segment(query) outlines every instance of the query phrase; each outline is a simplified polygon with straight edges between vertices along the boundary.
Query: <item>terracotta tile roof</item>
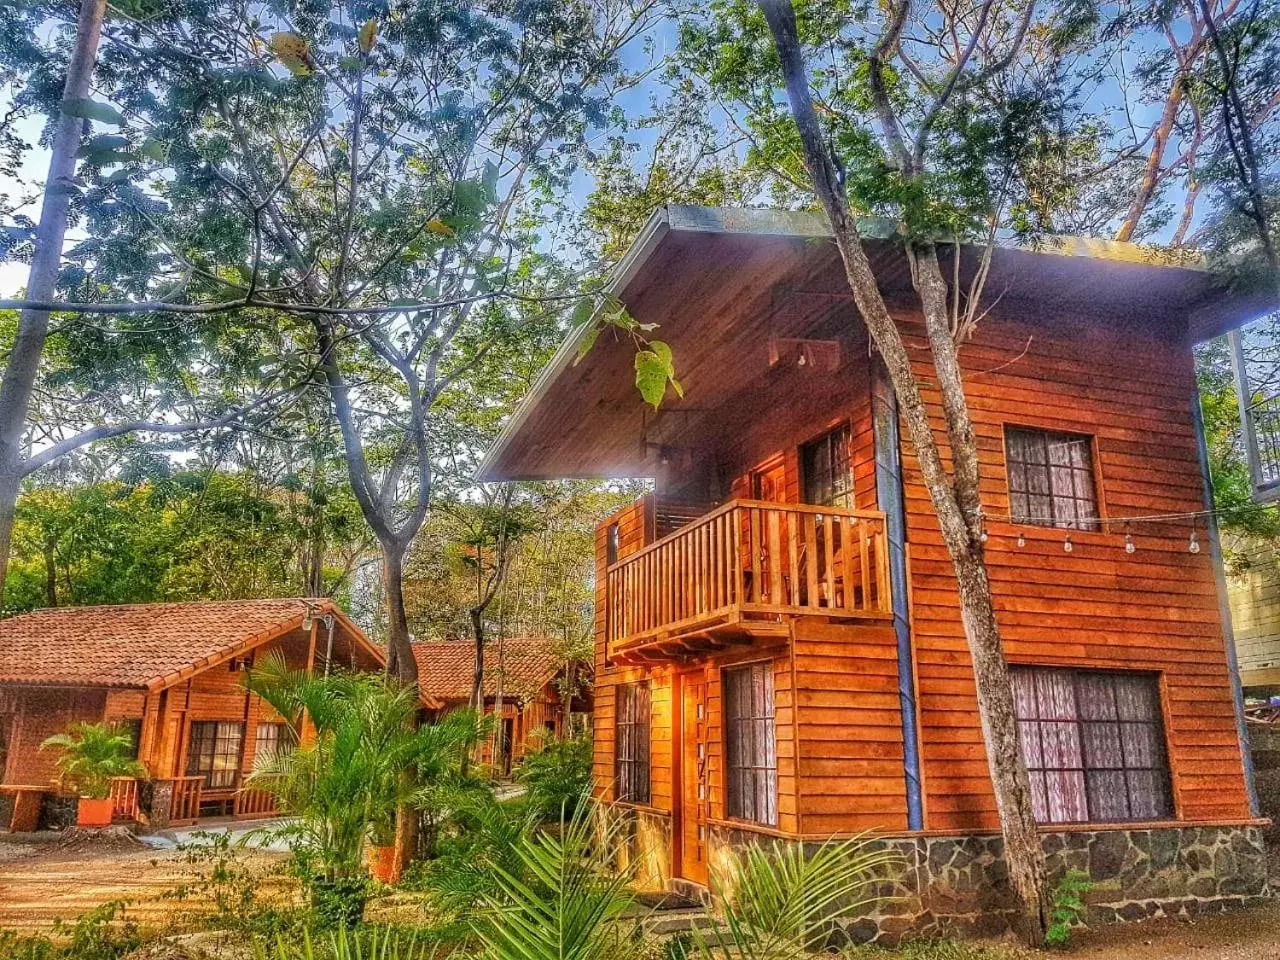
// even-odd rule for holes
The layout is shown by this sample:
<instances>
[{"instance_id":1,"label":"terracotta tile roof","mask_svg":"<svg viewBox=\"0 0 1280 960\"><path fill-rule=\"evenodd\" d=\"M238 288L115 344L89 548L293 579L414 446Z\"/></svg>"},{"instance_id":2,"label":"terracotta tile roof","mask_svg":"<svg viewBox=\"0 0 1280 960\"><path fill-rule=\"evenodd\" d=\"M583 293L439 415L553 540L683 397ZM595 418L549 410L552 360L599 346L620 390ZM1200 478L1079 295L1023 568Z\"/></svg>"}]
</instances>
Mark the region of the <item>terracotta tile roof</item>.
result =
<instances>
[{"instance_id":1,"label":"terracotta tile roof","mask_svg":"<svg viewBox=\"0 0 1280 960\"><path fill-rule=\"evenodd\" d=\"M474 643L469 641L415 642L413 649L419 672L419 688L424 701L453 701L470 699L474 673ZM515 699L532 696L556 675L565 663L556 654L550 641L543 637L508 638L504 642L504 697ZM484 693L486 697L496 696L498 685L498 652L496 643L491 642L486 645Z\"/></svg>"},{"instance_id":2,"label":"terracotta tile roof","mask_svg":"<svg viewBox=\"0 0 1280 960\"><path fill-rule=\"evenodd\" d=\"M47 609L0 620L0 683L6 682L121 687L154 687L176 674L188 674L192 669L302 622L309 602L319 612L334 608L330 600L278 599L91 606Z\"/></svg>"}]
</instances>

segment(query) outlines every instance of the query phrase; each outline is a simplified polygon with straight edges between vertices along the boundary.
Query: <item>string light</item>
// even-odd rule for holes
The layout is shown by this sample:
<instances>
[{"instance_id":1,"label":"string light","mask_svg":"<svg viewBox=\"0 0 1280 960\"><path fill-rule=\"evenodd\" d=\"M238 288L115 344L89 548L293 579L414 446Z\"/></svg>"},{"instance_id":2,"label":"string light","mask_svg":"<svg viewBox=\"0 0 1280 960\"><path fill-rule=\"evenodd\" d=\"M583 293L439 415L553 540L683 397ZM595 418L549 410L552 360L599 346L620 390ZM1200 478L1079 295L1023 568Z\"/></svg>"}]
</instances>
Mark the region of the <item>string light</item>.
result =
<instances>
[{"instance_id":1,"label":"string light","mask_svg":"<svg viewBox=\"0 0 1280 960\"><path fill-rule=\"evenodd\" d=\"M1197 532L1193 529L1191 533L1188 548L1189 552L1193 554L1198 554L1201 549L1197 536Z\"/></svg>"},{"instance_id":2,"label":"string light","mask_svg":"<svg viewBox=\"0 0 1280 960\"><path fill-rule=\"evenodd\" d=\"M1067 553L1073 552L1073 544L1069 533L1065 535L1063 550Z\"/></svg>"},{"instance_id":3,"label":"string light","mask_svg":"<svg viewBox=\"0 0 1280 960\"><path fill-rule=\"evenodd\" d=\"M988 542L989 538L989 535L986 529L983 529L980 534L979 538L980 542L984 544Z\"/></svg>"},{"instance_id":4,"label":"string light","mask_svg":"<svg viewBox=\"0 0 1280 960\"><path fill-rule=\"evenodd\" d=\"M1025 547L1026 543L1025 537L1022 531L1019 531L1017 539L1017 546L1020 548Z\"/></svg>"},{"instance_id":5,"label":"string light","mask_svg":"<svg viewBox=\"0 0 1280 960\"><path fill-rule=\"evenodd\" d=\"M1124 548L1126 553L1131 554L1135 552L1136 548L1133 542L1131 534L1126 533L1124 540Z\"/></svg>"}]
</instances>

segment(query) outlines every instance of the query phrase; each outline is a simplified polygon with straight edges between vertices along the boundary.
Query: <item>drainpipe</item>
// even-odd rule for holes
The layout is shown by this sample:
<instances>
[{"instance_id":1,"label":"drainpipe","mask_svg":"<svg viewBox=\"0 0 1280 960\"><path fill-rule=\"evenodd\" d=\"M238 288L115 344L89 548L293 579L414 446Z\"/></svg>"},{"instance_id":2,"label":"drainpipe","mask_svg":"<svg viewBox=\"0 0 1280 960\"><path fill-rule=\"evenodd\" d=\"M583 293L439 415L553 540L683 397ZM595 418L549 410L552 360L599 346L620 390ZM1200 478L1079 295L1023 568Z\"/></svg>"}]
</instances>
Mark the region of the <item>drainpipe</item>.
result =
<instances>
[{"instance_id":1,"label":"drainpipe","mask_svg":"<svg viewBox=\"0 0 1280 960\"><path fill-rule=\"evenodd\" d=\"M888 542L893 624L896 638L898 683L904 754L904 772L909 830L923 830L923 811L920 752L917 725L917 705L914 681L912 642L910 632L906 554L906 530L902 467L899 444L900 433L896 399L879 363L874 363L872 399L875 439L876 490L879 510L885 514L886 538Z\"/></svg>"},{"instance_id":2,"label":"drainpipe","mask_svg":"<svg viewBox=\"0 0 1280 960\"><path fill-rule=\"evenodd\" d=\"M1223 640L1232 689L1238 741L1246 783L1250 813L1255 818L1261 814L1254 777L1254 767L1249 742L1244 710L1244 699L1238 664L1224 565L1216 516L1213 512L1213 484L1199 391L1195 390L1192 394L1191 405L1206 511L1206 530L1215 577Z\"/></svg>"}]
</instances>

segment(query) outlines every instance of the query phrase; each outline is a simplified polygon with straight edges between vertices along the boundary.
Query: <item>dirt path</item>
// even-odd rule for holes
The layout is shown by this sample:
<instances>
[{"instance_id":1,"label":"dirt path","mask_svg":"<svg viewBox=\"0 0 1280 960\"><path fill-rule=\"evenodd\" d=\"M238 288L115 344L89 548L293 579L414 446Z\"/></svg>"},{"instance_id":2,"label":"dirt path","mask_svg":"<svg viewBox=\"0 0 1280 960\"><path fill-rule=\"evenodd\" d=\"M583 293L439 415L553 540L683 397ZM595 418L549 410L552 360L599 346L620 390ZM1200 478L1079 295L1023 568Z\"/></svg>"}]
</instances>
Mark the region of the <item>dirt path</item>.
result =
<instances>
[{"instance_id":1,"label":"dirt path","mask_svg":"<svg viewBox=\"0 0 1280 960\"><path fill-rule=\"evenodd\" d=\"M1280 960L1280 900L1264 907L1192 919L1151 921L1116 925L1081 934L1069 950L1044 954L1050 957L1069 957L1073 960Z\"/></svg>"},{"instance_id":2,"label":"dirt path","mask_svg":"<svg viewBox=\"0 0 1280 960\"><path fill-rule=\"evenodd\" d=\"M198 883L209 871L209 865L188 863L179 851L143 849L93 851L61 848L55 843L14 843L0 837L0 927L25 932L47 931L58 918L68 922L106 903L119 900L126 904L126 917L149 929L171 925L177 913L205 911L204 898L175 899L163 896L177 888ZM254 852L253 857L267 863L280 855Z\"/></svg>"}]
</instances>

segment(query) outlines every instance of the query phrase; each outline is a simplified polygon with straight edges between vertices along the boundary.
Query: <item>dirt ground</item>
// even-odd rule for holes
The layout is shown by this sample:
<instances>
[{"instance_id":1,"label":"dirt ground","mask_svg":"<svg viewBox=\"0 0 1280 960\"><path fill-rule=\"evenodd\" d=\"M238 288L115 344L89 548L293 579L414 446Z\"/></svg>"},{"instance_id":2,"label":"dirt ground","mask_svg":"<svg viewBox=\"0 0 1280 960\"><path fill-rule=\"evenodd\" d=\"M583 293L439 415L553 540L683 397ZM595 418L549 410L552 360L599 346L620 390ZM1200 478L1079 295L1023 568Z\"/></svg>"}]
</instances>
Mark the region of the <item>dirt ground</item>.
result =
<instances>
[{"instance_id":1,"label":"dirt ground","mask_svg":"<svg viewBox=\"0 0 1280 960\"><path fill-rule=\"evenodd\" d=\"M0 927L26 932L47 931L56 919L71 920L109 901L126 901L126 915L144 927L169 927L178 912L206 909L199 894L180 900L163 896L168 891L199 882L209 866L187 863L179 851L124 848L92 852L81 849L66 849L52 842L22 843L0 836ZM1010 949L1010 960L1070 957L1074 960L1280 960L1280 900L1262 908L1188 920L1160 920L1116 926L1080 933L1069 950L1041 954ZM280 862L281 854L253 850L250 864L268 874Z\"/></svg>"},{"instance_id":2,"label":"dirt ground","mask_svg":"<svg viewBox=\"0 0 1280 960\"><path fill-rule=\"evenodd\" d=\"M47 931L57 920L72 921L86 912L113 901L125 902L126 917L149 929L169 926L177 912L208 910L207 900L194 890L190 897L174 898L171 892L183 887L198 887L200 880L210 872L210 865L189 863L177 850L156 850L122 844L101 849L63 846L55 842L14 842L0 835L0 928L28 932ZM249 855L266 870L284 855L253 850Z\"/></svg>"}]
</instances>

